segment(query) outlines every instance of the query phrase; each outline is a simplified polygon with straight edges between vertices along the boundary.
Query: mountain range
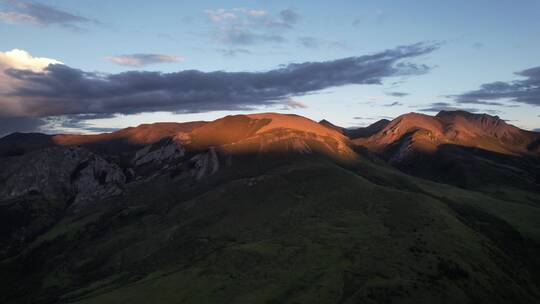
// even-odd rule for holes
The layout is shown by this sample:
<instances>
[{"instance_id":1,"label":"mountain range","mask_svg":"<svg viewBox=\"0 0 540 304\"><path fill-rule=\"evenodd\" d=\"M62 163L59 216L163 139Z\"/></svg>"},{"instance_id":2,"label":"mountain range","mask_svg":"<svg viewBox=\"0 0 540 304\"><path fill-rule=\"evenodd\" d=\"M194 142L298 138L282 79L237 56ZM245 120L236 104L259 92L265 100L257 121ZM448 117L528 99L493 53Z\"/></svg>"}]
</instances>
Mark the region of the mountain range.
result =
<instances>
[{"instance_id":1,"label":"mountain range","mask_svg":"<svg viewBox=\"0 0 540 304\"><path fill-rule=\"evenodd\" d=\"M517 128L496 116L458 111L443 111L434 116L410 112L391 120L381 120L366 128L346 129L325 120L318 122L296 115L269 113L227 116L210 122L168 123L147 124L99 135L16 133L0 138L0 299L2 303L449 303L534 303L540 301L540 133Z\"/></svg>"}]
</instances>

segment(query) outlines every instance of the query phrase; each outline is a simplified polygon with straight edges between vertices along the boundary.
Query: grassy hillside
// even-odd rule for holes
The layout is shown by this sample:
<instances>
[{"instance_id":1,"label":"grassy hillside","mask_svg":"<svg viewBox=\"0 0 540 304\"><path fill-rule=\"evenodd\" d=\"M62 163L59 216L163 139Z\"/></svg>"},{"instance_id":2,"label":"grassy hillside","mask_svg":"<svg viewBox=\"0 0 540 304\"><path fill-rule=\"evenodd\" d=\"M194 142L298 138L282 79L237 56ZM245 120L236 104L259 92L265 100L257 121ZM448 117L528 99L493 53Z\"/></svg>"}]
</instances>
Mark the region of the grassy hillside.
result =
<instances>
[{"instance_id":1,"label":"grassy hillside","mask_svg":"<svg viewBox=\"0 0 540 304\"><path fill-rule=\"evenodd\" d=\"M2 262L2 271L23 269L34 274L19 281L4 275L3 288L16 282L19 295L36 302L99 303L363 303L473 302L477 303L534 302L538 297L535 275L531 270L540 240L538 219L540 211L535 201L508 203L477 193L412 178L386 167L366 162L348 170L322 159L306 159L258 167L246 165L231 181L218 176L192 187L166 177L159 177L140 185L133 185L120 200L106 203L110 206L64 219L32 242L20 256Z\"/></svg>"}]
</instances>

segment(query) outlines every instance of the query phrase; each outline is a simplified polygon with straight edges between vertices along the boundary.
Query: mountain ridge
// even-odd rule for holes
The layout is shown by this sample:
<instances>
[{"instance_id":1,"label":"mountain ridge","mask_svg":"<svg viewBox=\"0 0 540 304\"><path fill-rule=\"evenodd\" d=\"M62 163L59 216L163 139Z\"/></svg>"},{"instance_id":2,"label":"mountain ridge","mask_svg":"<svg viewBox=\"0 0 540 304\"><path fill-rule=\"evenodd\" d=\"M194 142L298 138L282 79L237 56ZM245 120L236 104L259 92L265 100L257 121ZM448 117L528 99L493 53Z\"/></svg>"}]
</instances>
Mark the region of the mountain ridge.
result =
<instances>
[{"instance_id":1,"label":"mountain ridge","mask_svg":"<svg viewBox=\"0 0 540 304\"><path fill-rule=\"evenodd\" d=\"M418 114L397 118L372 135L353 139L326 125L295 115L267 114L233 115L195 125L160 124L154 131L150 125L98 136L66 136L60 145L50 135L16 134L0 139L0 154L0 299L1 303L149 303L190 303L241 302L356 303L361 301L408 303L414 302L531 303L540 298L540 162L536 153L508 154L440 142L435 150L409 149L411 142L454 134L455 126ZM503 124L480 118L474 131L486 134L496 143L507 133ZM378 149L361 143L381 137L385 145Z\"/></svg>"},{"instance_id":2,"label":"mountain ridge","mask_svg":"<svg viewBox=\"0 0 540 304\"><path fill-rule=\"evenodd\" d=\"M380 152L389 145L396 142L408 134L414 138L413 143L417 143L418 148L426 152L434 151L439 144L455 144L469 147L485 149L490 151L507 154L522 154L528 152L527 146L539 138L540 133L523 130L508 124L498 117L485 114L476 114L463 111L442 111L434 116L415 113L404 114L391 121L386 127L368 138L356 140L356 143L363 145Z\"/></svg>"}]
</instances>

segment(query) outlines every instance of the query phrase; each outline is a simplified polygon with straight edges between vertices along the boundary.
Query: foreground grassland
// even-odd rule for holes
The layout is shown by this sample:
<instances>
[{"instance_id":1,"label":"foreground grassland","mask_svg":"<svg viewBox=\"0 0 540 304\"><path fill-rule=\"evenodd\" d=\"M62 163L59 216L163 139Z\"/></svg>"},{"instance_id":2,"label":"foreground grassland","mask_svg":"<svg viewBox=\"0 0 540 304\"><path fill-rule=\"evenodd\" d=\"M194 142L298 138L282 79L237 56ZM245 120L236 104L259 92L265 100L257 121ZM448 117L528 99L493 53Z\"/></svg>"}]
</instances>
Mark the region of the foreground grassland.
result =
<instances>
[{"instance_id":1,"label":"foreground grassland","mask_svg":"<svg viewBox=\"0 0 540 304\"><path fill-rule=\"evenodd\" d=\"M507 202L483 193L469 191L413 178L388 168L369 163L352 169L339 167L329 161L305 161L267 169L247 170L232 181L212 181L195 192L169 179L157 178L141 187L133 186L122 199L111 204L105 212L101 209L61 221L55 227L36 239L22 255L2 262L3 273L26 267L30 257L42 270L27 283L28 290L39 288L33 299L37 302L49 299L64 303L379 303L457 302L498 303L538 299L535 246L540 243L540 212L538 196L532 192L524 201ZM2 276L4 286L11 284L13 277ZM192 197L181 202L180 197Z\"/></svg>"}]
</instances>

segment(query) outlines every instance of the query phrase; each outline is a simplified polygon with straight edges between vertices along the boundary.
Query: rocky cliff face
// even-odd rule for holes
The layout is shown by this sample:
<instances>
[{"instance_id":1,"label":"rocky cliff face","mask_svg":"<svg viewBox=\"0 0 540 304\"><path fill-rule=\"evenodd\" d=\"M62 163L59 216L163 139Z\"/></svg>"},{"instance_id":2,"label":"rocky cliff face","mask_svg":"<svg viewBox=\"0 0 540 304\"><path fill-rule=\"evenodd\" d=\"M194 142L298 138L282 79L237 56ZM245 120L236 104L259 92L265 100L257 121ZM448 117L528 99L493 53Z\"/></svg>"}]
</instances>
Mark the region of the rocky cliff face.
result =
<instances>
[{"instance_id":1,"label":"rocky cliff face","mask_svg":"<svg viewBox=\"0 0 540 304\"><path fill-rule=\"evenodd\" d=\"M151 163L155 163L159 164L164 162L173 160L181 158L185 155L185 150L180 144L169 138L155 144L148 145L141 149L136 152L132 162L133 162L134 166L139 166Z\"/></svg>"},{"instance_id":2,"label":"rocky cliff face","mask_svg":"<svg viewBox=\"0 0 540 304\"><path fill-rule=\"evenodd\" d=\"M3 181L0 190L0 201L13 199L27 195L39 195L48 200L55 201L67 201L76 210L87 204L121 193L122 187L126 180L124 173L117 165L109 162L97 155L79 147L56 147L37 151L17 157L11 157L3 160L3 169L0 175Z\"/></svg>"}]
</instances>

